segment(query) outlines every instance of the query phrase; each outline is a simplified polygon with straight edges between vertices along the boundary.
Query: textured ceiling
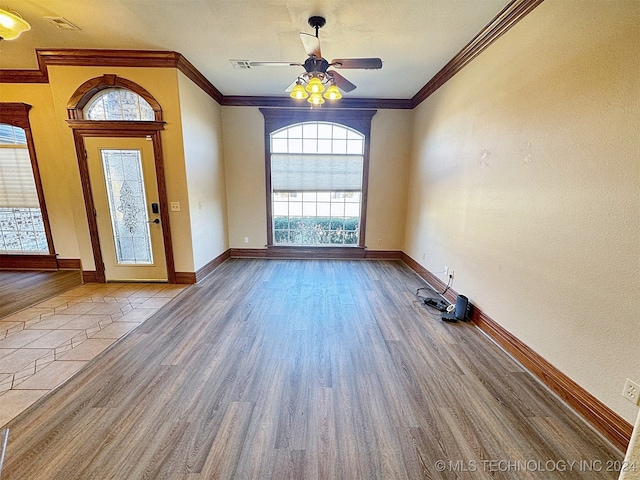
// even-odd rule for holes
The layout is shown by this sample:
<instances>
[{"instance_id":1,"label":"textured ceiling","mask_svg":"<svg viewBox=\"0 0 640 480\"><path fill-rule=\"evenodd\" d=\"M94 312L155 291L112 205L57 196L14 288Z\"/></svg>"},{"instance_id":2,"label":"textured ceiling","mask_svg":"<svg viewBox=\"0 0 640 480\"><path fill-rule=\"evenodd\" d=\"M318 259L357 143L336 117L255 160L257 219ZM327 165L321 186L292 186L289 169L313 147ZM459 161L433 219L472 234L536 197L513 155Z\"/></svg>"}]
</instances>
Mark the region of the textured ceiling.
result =
<instances>
[{"instance_id":1,"label":"textured ceiling","mask_svg":"<svg viewBox=\"0 0 640 480\"><path fill-rule=\"evenodd\" d=\"M343 75L359 87L344 97L369 98L410 98L506 6L507 0L329 0L321 2L310 0L14 0L2 7L18 11L33 27L15 41L0 41L0 68L36 68L35 48L87 48L171 50L181 53L225 95L285 95L284 90L303 69L299 67L265 67L242 70L234 69L228 59L302 62L307 58L297 33L314 33L307 23L308 16L323 15L328 23L319 33L324 58L379 57L384 61L382 70L341 70ZM43 20L45 16L62 16L79 27L79 31L62 30Z\"/></svg>"}]
</instances>

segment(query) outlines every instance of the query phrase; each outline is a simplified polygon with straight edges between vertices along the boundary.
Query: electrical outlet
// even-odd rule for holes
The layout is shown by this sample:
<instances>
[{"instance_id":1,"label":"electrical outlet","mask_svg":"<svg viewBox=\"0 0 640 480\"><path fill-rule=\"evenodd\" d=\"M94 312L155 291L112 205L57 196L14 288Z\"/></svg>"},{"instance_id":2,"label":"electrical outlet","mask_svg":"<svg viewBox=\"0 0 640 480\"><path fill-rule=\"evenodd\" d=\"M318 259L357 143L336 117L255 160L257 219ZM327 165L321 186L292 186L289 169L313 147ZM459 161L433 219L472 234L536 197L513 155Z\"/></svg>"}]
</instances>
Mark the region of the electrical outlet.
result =
<instances>
[{"instance_id":1,"label":"electrical outlet","mask_svg":"<svg viewBox=\"0 0 640 480\"><path fill-rule=\"evenodd\" d=\"M449 278L453 280L454 278L454 271L452 268L449 272Z\"/></svg>"},{"instance_id":2,"label":"electrical outlet","mask_svg":"<svg viewBox=\"0 0 640 480\"><path fill-rule=\"evenodd\" d=\"M622 395L628 400L636 405L640 405L640 385L627 378L625 383L624 388Z\"/></svg>"},{"instance_id":3,"label":"electrical outlet","mask_svg":"<svg viewBox=\"0 0 640 480\"><path fill-rule=\"evenodd\" d=\"M445 265L444 270L445 277L448 277L449 272L449 268L450 267L446 266Z\"/></svg>"},{"instance_id":4,"label":"electrical outlet","mask_svg":"<svg viewBox=\"0 0 640 480\"><path fill-rule=\"evenodd\" d=\"M244 237L244 243L248 243L249 241L249 237Z\"/></svg>"}]
</instances>

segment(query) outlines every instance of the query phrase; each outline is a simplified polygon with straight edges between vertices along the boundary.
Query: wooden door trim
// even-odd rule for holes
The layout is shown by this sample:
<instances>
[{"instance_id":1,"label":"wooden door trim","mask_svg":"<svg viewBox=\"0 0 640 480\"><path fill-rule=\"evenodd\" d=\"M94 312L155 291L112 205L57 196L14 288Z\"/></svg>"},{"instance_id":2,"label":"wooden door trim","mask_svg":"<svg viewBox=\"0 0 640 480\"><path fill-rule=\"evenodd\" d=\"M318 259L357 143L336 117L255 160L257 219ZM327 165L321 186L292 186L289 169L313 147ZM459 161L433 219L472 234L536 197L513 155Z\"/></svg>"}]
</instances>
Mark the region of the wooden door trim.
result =
<instances>
[{"instance_id":1,"label":"wooden door trim","mask_svg":"<svg viewBox=\"0 0 640 480\"><path fill-rule=\"evenodd\" d=\"M149 122L127 121L111 122L68 120L69 125L73 133L89 230L96 271L96 282L105 283L106 279L95 213L95 206L89 176L89 172L85 141L85 137L150 138L153 144L154 160L162 226L168 283L176 283L176 276L169 216L169 212L164 167L164 160L161 141L161 131L164 127L164 122Z\"/></svg>"}]
</instances>

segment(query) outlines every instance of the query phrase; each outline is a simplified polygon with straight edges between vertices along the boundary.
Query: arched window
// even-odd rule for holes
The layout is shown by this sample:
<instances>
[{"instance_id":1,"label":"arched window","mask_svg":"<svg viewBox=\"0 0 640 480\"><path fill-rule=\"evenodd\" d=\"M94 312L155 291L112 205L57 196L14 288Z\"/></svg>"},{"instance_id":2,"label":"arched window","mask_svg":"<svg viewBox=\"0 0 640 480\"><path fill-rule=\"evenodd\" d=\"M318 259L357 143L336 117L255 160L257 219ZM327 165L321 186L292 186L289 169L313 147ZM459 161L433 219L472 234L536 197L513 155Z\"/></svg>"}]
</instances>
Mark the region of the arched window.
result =
<instances>
[{"instance_id":1,"label":"arched window","mask_svg":"<svg viewBox=\"0 0 640 480\"><path fill-rule=\"evenodd\" d=\"M308 121L287 126L270 133L270 159L273 245L312 245L355 246L359 245L362 203L365 135L352 128L336 123L324 121Z\"/></svg>"},{"instance_id":2,"label":"arched window","mask_svg":"<svg viewBox=\"0 0 640 480\"><path fill-rule=\"evenodd\" d=\"M155 119L154 114L154 110L146 100L136 93L127 89L115 87L101 90L90 100L83 110L83 115L85 119L90 120L133 121L152 121Z\"/></svg>"}]
</instances>

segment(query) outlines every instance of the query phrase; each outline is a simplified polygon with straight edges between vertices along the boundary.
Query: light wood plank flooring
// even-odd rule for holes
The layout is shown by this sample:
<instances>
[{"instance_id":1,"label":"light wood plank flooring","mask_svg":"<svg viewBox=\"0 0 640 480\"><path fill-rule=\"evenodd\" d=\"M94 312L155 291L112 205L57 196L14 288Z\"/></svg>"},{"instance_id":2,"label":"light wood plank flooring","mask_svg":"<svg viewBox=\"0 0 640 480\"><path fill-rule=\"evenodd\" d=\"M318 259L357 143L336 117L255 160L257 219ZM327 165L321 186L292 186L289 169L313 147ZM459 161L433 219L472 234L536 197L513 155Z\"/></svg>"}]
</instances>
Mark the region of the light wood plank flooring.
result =
<instances>
[{"instance_id":1,"label":"light wood plank flooring","mask_svg":"<svg viewBox=\"0 0 640 480\"><path fill-rule=\"evenodd\" d=\"M76 376L8 424L11 431L2 479L126 479L149 478L187 479L418 479L423 478L596 479L617 478L617 473L604 471L608 461L622 460L623 455L607 443L474 327L466 323L446 324L431 314L412 294L423 283L401 262L257 260L228 260L200 284L192 286L83 369Z\"/></svg>"}]
</instances>

